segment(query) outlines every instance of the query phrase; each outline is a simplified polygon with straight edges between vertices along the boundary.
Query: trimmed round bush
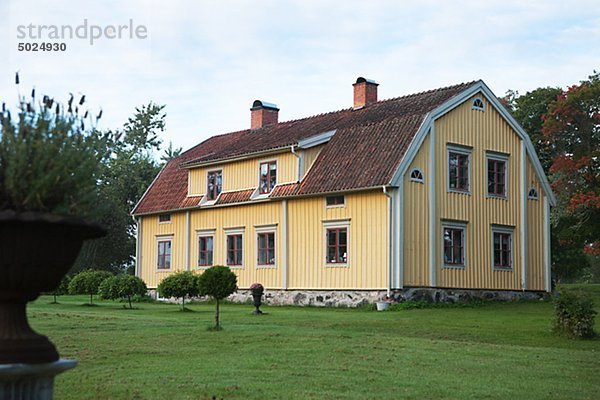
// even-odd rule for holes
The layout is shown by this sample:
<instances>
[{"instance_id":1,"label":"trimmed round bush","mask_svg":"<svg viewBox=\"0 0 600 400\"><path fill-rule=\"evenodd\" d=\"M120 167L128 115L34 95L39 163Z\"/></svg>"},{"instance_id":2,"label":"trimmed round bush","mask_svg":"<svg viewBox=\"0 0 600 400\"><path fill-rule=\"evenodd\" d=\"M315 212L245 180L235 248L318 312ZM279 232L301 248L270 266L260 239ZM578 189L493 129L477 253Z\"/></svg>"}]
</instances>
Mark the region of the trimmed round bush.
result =
<instances>
[{"instance_id":1,"label":"trimmed round bush","mask_svg":"<svg viewBox=\"0 0 600 400\"><path fill-rule=\"evenodd\" d=\"M219 302L236 291L237 289L237 276L228 267L222 266L214 266L204 271L199 277L198 282L198 286L201 294L210 296L214 298L216 302L215 315L215 329L220 331L219 316Z\"/></svg>"},{"instance_id":2,"label":"trimmed round bush","mask_svg":"<svg viewBox=\"0 0 600 400\"><path fill-rule=\"evenodd\" d=\"M168 276L162 280L157 289L161 297L166 297L168 298L173 297L182 299L182 311L185 310L184 302L186 296L190 297L199 296L198 276L189 271L181 271Z\"/></svg>"},{"instance_id":3,"label":"trimmed round bush","mask_svg":"<svg viewBox=\"0 0 600 400\"><path fill-rule=\"evenodd\" d=\"M114 275L110 273L111 272L98 270L87 270L79 273L72 278L68 287L69 294L90 295L90 305L93 305L93 295L98 294L98 290L100 285L104 280Z\"/></svg>"},{"instance_id":4,"label":"trimmed round bush","mask_svg":"<svg viewBox=\"0 0 600 400\"><path fill-rule=\"evenodd\" d=\"M113 300L122 299L127 299L130 309L132 309L132 297L137 295L140 296L144 296L147 291L147 286L143 280L136 276L125 274L120 274L106 279L99 285L99 294L101 298Z\"/></svg>"}]
</instances>

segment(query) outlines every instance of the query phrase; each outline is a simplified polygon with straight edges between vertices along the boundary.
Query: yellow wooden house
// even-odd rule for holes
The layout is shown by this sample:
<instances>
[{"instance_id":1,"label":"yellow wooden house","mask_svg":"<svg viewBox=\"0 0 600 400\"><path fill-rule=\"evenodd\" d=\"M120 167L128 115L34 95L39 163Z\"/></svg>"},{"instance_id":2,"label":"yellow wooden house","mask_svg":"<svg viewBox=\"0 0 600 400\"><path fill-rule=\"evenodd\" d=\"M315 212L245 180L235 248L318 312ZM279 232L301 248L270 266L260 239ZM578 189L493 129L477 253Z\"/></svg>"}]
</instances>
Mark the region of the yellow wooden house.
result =
<instances>
[{"instance_id":1,"label":"yellow wooden house","mask_svg":"<svg viewBox=\"0 0 600 400\"><path fill-rule=\"evenodd\" d=\"M276 105L256 100L251 109L251 128L209 138L171 161L163 168L133 211L138 224L136 274L154 289L163 278L176 271L189 270L198 273L213 265L227 265L237 274L239 289L247 289L253 282L261 282L271 293L370 293L381 294L419 288L541 292L550 290L550 207L556 202L529 137L481 80L382 101L377 100L377 83L359 77L354 86L354 107L297 120L279 122Z\"/></svg>"}]
</instances>

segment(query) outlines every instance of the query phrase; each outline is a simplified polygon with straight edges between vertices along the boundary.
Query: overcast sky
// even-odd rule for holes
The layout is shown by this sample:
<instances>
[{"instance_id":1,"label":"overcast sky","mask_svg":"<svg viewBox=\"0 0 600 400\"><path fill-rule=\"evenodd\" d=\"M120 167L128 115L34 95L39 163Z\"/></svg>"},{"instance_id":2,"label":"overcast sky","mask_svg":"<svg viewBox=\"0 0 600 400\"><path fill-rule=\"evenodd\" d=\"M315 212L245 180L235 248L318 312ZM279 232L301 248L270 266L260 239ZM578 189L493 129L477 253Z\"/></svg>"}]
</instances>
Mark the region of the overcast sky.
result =
<instances>
[{"instance_id":1,"label":"overcast sky","mask_svg":"<svg viewBox=\"0 0 600 400\"><path fill-rule=\"evenodd\" d=\"M379 98L384 99L482 78L498 96L511 89L524 93L541 86L566 86L579 82L600 68L600 2L595 0L543 1L534 0L424 1L330 1L322 0L280 1L55 0L51 1L3 0L0 5L0 99L14 105L18 99L13 73L20 71L22 93L35 86L38 92L67 100L69 92L86 94L89 107L95 112L104 109L100 128L119 128L137 107L150 101L166 105L167 129L163 139L186 149L213 135L249 128L251 101L259 99L275 103L280 107L279 120L283 121L350 107L352 103L352 84L359 75L379 82ZM147 30L146 38L130 37L128 28L121 31L122 38L100 38L90 45L90 26L106 27L131 24ZM42 28L43 39L37 39L39 26L80 27L87 20L86 38L49 39L49 28ZM18 51L19 43L43 42L66 43L66 51ZM31 26L34 34L19 38L19 26Z\"/></svg>"}]
</instances>

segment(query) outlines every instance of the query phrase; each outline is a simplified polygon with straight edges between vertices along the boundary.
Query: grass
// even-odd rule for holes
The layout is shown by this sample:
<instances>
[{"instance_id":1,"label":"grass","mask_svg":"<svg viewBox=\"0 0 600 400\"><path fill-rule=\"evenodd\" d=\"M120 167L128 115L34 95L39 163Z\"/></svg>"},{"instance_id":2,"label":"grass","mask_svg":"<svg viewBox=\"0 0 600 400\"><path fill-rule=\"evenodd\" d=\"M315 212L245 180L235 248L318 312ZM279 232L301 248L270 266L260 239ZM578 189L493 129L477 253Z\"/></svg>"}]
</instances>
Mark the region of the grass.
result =
<instances>
[{"instance_id":1,"label":"grass","mask_svg":"<svg viewBox=\"0 0 600 400\"><path fill-rule=\"evenodd\" d=\"M469 308L437 308L379 312L356 309L335 309L280 307L263 307L266 314L254 317L252 305L223 304L221 318L224 330L217 332L207 330L213 322L214 305L193 303L186 306L195 312L181 312L178 305L141 303L133 310L124 309L120 303L97 301L97 307L82 307L86 296L59 296L59 304L49 304L53 297L47 296L27 306L33 328L49 336L57 346L62 357L78 359L78 367L57 377L55 385L55 399L210 399L213 395L220 399L433 399L595 399L600 391L600 340L574 341L551 334L552 303L543 301L494 304ZM594 294L596 305L600 304L600 284L585 288Z\"/></svg>"}]
</instances>

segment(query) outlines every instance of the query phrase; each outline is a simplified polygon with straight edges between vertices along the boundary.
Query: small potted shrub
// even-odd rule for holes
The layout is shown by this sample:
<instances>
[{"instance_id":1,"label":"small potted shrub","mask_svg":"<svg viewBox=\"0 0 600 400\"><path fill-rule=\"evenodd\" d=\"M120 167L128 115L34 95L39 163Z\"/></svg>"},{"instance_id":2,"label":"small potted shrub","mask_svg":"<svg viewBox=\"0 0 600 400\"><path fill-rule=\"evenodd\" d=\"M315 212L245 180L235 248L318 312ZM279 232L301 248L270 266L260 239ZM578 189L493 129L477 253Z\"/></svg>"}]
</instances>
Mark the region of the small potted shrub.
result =
<instances>
[{"instance_id":1,"label":"small potted shrub","mask_svg":"<svg viewBox=\"0 0 600 400\"><path fill-rule=\"evenodd\" d=\"M250 290L253 297L253 303L255 307L255 311L253 312L255 315L262 314L262 310L261 312L259 308L261 306L262 302L262 296L264 292L264 287L262 284L258 283L254 283L250 286Z\"/></svg>"},{"instance_id":2,"label":"small potted shrub","mask_svg":"<svg viewBox=\"0 0 600 400\"><path fill-rule=\"evenodd\" d=\"M92 218L97 204L97 170L102 154L103 138L94 130L86 130L84 119L74 112L73 98L69 100L67 109L47 96L37 99L33 90L30 101L21 96L17 111L13 115L3 102L0 114L0 273L3 277L0 281L0 327L10 327L10 329L0 329L0 364L31 363L46 363L58 360L56 348L46 337L33 331L27 322L26 303L36 299L41 292L52 292L73 264L84 241L104 235L104 229L82 218ZM85 100L83 96L77 104L80 108Z\"/></svg>"}]
</instances>

